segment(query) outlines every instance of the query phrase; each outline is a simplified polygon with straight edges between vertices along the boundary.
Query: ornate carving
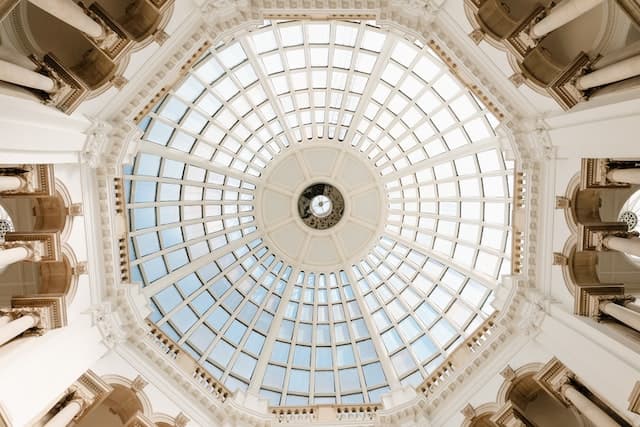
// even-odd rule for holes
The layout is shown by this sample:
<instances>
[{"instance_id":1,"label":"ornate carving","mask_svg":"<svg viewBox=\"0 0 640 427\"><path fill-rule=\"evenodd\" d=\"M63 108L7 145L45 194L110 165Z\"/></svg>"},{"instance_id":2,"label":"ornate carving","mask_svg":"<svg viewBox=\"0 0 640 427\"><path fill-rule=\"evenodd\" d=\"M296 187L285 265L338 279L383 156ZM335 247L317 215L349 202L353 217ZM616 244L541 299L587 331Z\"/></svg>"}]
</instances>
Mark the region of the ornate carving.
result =
<instances>
[{"instance_id":1,"label":"ornate carving","mask_svg":"<svg viewBox=\"0 0 640 427\"><path fill-rule=\"evenodd\" d=\"M30 252L28 261L37 262L57 262L62 261L60 237L59 233L49 233L7 232L5 235L5 242L2 246L5 248L20 246L26 247Z\"/></svg>"},{"instance_id":2,"label":"ornate carving","mask_svg":"<svg viewBox=\"0 0 640 427\"><path fill-rule=\"evenodd\" d=\"M512 366L507 365L500 373L501 376L507 381L513 381L516 377L516 372L510 367Z\"/></svg>"},{"instance_id":3,"label":"ornate carving","mask_svg":"<svg viewBox=\"0 0 640 427\"><path fill-rule=\"evenodd\" d=\"M476 417L476 411L474 407L470 404L467 404L466 406L462 408L461 412L465 418L465 419L470 420L471 420Z\"/></svg>"},{"instance_id":4,"label":"ornate carving","mask_svg":"<svg viewBox=\"0 0 640 427\"><path fill-rule=\"evenodd\" d=\"M55 55L50 53L44 56L43 60L39 60L34 57L31 58L39 67L39 72L51 78L55 82L55 87L53 91L49 93L40 93L45 103L53 106L68 114L72 113L85 98L89 91L82 82L69 70L65 68Z\"/></svg>"},{"instance_id":5,"label":"ornate carving","mask_svg":"<svg viewBox=\"0 0 640 427\"><path fill-rule=\"evenodd\" d=\"M575 374L567 368L567 367L554 357L534 376L534 380L550 395L565 406L569 406L570 404L564 397L562 391L565 386L575 380Z\"/></svg>"},{"instance_id":6,"label":"ornate carving","mask_svg":"<svg viewBox=\"0 0 640 427\"><path fill-rule=\"evenodd\" d=\"M102 30L102 35L98 37L88 37L94 44L98 48L103 51L113 60L123 53L130 43L130 41L122 29L110 18L108 14L97 2L88 7L81 2L79 4L84 10L85 14L101 26Z\"/></svg>"},{"instance_id":7,"label":"ornate carving","mask_svg":"<svg viewBox=\"0 0 640 427\"><path fill-rule=\"evenodd\" d=\"M117 316L117 313L113 311L110 303L103 303L92 308L91 312L93 321L98 327L102 334L105 345L110 348L114 348L118 344L124 342L126 339L126 334L123 329Z\"/></svg>"},{"instance_id":8,"label":"ornate carving","mask_svg":"<svg viewBox=\"0 0 640 427\"><path fill-rule=\"evenodd\" d=\"M159 30L154 33L153 36L153 40L160 45L162 45L168 40L169 36L165 31L159 29Z\"/></svg>"},{"instance_id":9,"label":"ornate carving","mask_svg":"<svg viewBox=\"0 0 640 427\"><path fill-rule=\"evenodd\" d=\"M38 197L50 197L55 195L55 186L54 169L52 165L46 164L36 164L32 165L23 165L7 166L0 168L0 176L16 176L22 180L23 184L19 189L13 190L1 191L2 197L17 197L21 196Z\"/></svg>"},{"instance_id":10,"label":"ornate carving","mask_svg":"<svg viewBox=\"0 0 640 427\"><path fill-rule=\"evenodd\" d=\"M497 411L490 419L498 426L519 427L535 427L525 416L523 410L518 407L514 402L506 402L504 406Z\"/></svg>"},{"instance_id":11,"label":"ornate carving","mask_svg":"<svg viewBox=\"0 0 640 427\"><path fill-rule=\"evenodd\" d=\"M558 252L554 252L553 255L553 261L552 265L557 265L564 266L568 264L568 257L563 254Z\"/></svg>"},{"instance_id":12,"label":"ornate carving","mask_svg":"<svg viewBox=\"0 0 640 427\"><path fill-rule=\"evenodd\" d=\"M555 207L557 209L569 209L571 206L571 200L568 198L564 196L556 196L556 200Z\"/></svg>"},{"instance_id":13,"label":"ornate carving","mask_svg":"<svg viewBox=\"0 0 640 427\"><path fill-rule=\"evenodd\" d=\"M191 420L187 417L181 412L175 417L174 425L175 423L175 427L186 427L187 423Z\"/></svg>"},{"instance_id":14,"label":"ornate carving","mask_svg":"<svg viewBox=\"0 0 640 427\"><path fill-rule=\"evenodd\" d=\"M142 376L138 375L132 382L131 387L132 390L137 393L140 392L145 388L148 383Z\"/></svg>"},{"instance_id":15,"label":"ornate carving","mask_svg":"<svg viewBox=\"0 0 640 427\"><path fill-rule=\"evenodd\" d=\"M12 310L28 310L32 309L37 310L43 325L41 329L50 329L59 328L67 325L67 313L66 300L64 295L47 295L21 296L13 297L11 301Z\"/></svg>"},{"instance_id":16,"label":"ornate carving","mask_svg":"<svg viewBox=\"0 0 640 427\"><path fill-rule=\"evenodd\" d=\"M128 82L128 78L127 80L124 76L120 75L121 76L115 76L110 80L117 89L122 89Z\"/></svg>"},{"instance_id":17,"label":"ornate carving","mask_svg":"<svg viewBox=\"0 0 640 427\"><path fill-rule=\"evenodd\" d=\"M67 209L69 215L72 216L81 216L84 214L83 211L83 207L82 203L74 203L70 205L69 205Z\"/></svg>"},{"instance_id":18,"label":"ornate carving","mask_svg":"<svg viewBox=\"0 0 640 427\"><path fill-rule=\"evenodd\" d=\"M525 75L519 72L516 72L509 77L509 80L515 85L513 86L519 87L523 85L526 80Z\"/></svg>"},{"instance_id":19,"label":"ornate carving","mask_svg":"<svg viewBox=\"0 0 640 427\"><path fill-rule=\"evenodd\" d=\"M619 297L624 295L624 286L619 284L599 284L591 286L576 286L574 297L574 313L578 315L598 317L600 316L599 304L600 304L600 298L606 297L607 298Z\"/></svg>"},{"instance_id":20,"label":"ornate carving","mask_svg":"<svg viewBox=\"0 0 640 427\"><path fill-rule=\"evenodd\" d=\"M83 161L93 168L98 167L103 149L108 143L110 134L112 127L108 122L101 120L96 120L88 131L89 137L82 155Z\"/></svg>"},{"instance_id":21,"label":"ornate carving","mask_svg":"<svg viewBox=\"0 0 640 427\"><path fill-rule=\"evenodd\" d=\"M474 29L469 35L469 37L473 40L475 44L479 44L484 40L485 34L482 30L478 29Z\"/></svg>"},{"instance_id":22,"label":"ornate carving","mask_svg":"<svg viewBox=\"0 0 640 427\"><path fill-rule=\"evenodd\" d=\"M74 266L72 271L74 275L80 275L87 274L88 272L88 263L85 261L81 262L79 262Z\"/></svg>"}]
</instances>

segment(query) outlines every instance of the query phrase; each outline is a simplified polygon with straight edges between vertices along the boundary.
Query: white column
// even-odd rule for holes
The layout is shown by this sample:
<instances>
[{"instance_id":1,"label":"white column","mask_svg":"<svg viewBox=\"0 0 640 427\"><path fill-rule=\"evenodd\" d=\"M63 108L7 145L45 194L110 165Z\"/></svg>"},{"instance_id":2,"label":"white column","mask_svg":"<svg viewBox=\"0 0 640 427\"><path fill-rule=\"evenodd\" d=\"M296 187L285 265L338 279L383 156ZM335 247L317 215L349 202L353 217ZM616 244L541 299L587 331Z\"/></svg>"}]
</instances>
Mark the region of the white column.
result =
<instances>
[{"instance_id":1,"label":"white column","mask_svg":"<svg viewBox=\"0 0 640 427\"><path fill-rule=\"evenodd\" d=\"M611 301L602 301L599 306L600 311L612 317L633 329L640 332L640 313L624 306Z\"/></svg>"},{"instance_id":2,"label":"white column","mask_svg":"<svg viewBox=\"0 0 640 427\"><path fill-rule=\"evenodd\" d=\"M81 412L83 406L81 399L74 399L69 402L52 418L42 427L67 427L77 415Z\"/></svg>"},{"instance_id":3,"label":"white column","mask_svg":"<svg viewBox=\"0 0 640 427\"><path fill-rule=\"evenodd\" d=\"M548 13L546 17L533 26L531 32L531 36L535 38L540 38L558 28L579 17L600 4L604 0L563 0Z\"/></svg>"},{"instance_id":4,"label":"white column","mask_svg":"<svg viewBox=\"0 0 640 427\"><path fill-rule=\"evenodd\" d=\"M563 385L561 390L564 397L572 403L581 414L596 426L601 427L620 427L620 425L590 400L576 389L576 388L569 384Z\"/></svg>"},{"instance_id":5,"label":"white column","mask_svg":"<svg viewBox=\"0 0 640 427\"><path fill-rule=\"evenodd\" d=\"M11 321L11 317L7 315L0 315L0 327L1 327L7 324Z\"/></svg>"},{"instance_id":6,"label":"white column","mask_svg":"<svg viewBox=\"0 0 640 427\"><path fill-rule=\"evenodd\" d=\"M0 192L5 191L9 191L16 190L20 189L24 182L20 177L16 176L0 176Z\"/></svg>"},{"instance_id":7,"label":"white column","mask_svg":"<svg viewBox=\"0 0 640 427\"><path fill-rule=\"evenodd\" d=\"M29 426L40 425L42 415L50 411L74 382L89 369L95 366L108 349L102 342L102 335L97 326L91 326L90 322L72 321L64 328L52 329L42 336L19 339L0 349L0 376L1 380L0 397L6 418L12 426ZM46 378L46 388L42 383ZM55 367L51 364L55 360Z\"/></svg>"},{"instance_id":8,"label":"white column","mask_svg":"<svg viewBox=\"0 0 640 427\"><path fill-rule=\"evenodd\" d=\"M585 90L591 88L605 85L617 82L622 80L640 75L640 55L638 55L605 67L579 77L576 82L576 87L581 90Z\"/></svg>"},{"instance_id":9,"label":"white column","mask_svg":"<svg viewBox=\"0 0 640 427\"><path fill-rule=\"evenodd\" d=\"M19 246L11 248L0 250L0 267L4 267L12 264L18 262L25 260L31 256L31 251L25 246Z\"/></svg>"},{"instance_id":10,"label":"white column","mask_svg":"<svg viewBox=\"0 0 640 427\"><path fill-rule=\"evenodd\" d=\"M103 29L98 23L85 14L83 9L71 0L29 0L31 3L73 27L94 38L100 38L103 34Z\"/></svg>"},{"instance_id":11,"label":"white column","mask_svg":"<svg viewBox=\"0 0 640 427\"><path fill-rule=\"evenodd\" d=\"M610 65L640 54L640 40L629 44L628 44L621 48L607 53L602 57L596 60L595 64L592 64L591 69L594 70L600 69Z\"/></svg>"},{"instance_id":12,"label":"white column","mask_svg":"<svg viewBox=\"0 0 640 427\"><path fill-rule=\"evenodd\" d=\"M0 347L23 333L37 324L38 320L36 316L32 315L25 315L4 325L0 327Z\"/></svg>"},{"instance_id":13,"label":"white column","mask_svg":"<svg viewBox=\"0 0 640 427\"><path fill-rule=\"evenodd\" d=\"M20 66L27 69L34 71L37 69L37 65L32 61L25 55L13 49L6 46L0 46L0 59Z\"/></svg>"},{"instance_id":14,"label":"white column","mask_svg":"<svg viewBox=\"0 0 640 427\"><path fill-rule=\"evenodd\" d=\"M612 169L607 172L607 178L610 180L623 183L640 184L640 168L631 168L627 169Z\"/></svg>"},{"instance_id":15,"label":"white column","mask_svg":"<svg viewBox=\"0 0 640 427\"><path fill-rule=\"evenodd\" d=\"M38 89L47 92L53 92L55 89L55 84L54 80L44 75L3 60L0 60L0 80L29 88Z\"/></svg>"},{"instance_id":16,"label":"white column","mask_svg":"<svg viewBox=\"0 0 640 427\"><path fill-rule=\"evenodd\" d=\"M603 245L608 248L614 250L632 255L639 256L640 258L640 238L635 237L625 238L618 237L614 236L605 236L603 239Z\"/></svg>"}]
</instances>

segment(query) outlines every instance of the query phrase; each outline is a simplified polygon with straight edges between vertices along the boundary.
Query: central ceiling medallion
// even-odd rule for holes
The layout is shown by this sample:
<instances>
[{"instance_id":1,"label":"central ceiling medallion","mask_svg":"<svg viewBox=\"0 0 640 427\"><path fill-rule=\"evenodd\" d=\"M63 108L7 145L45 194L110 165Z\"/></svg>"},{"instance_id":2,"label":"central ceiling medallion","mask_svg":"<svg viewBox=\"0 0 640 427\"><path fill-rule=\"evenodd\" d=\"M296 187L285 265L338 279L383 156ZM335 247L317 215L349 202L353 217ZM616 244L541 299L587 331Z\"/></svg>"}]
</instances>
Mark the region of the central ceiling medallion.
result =
<instances>
[{"instance_id":1,"label":"central ceiling medallion","mask_svg":"<svg viewBox=\"0 0 640 427\"><path fill-rule=\"evenodd\" d=\"M323 183L317 183L309 186L303 191L298 200L298 212L303 222L308 226L317 230L326 230L336 225L341 219L344 213L344 198L338 189L331 184Z\"/></svg>"},{"instance_id":2,"label":"central ceiling medallion","mask_svg":"<svg viewBox=\"0 0 640 427\"><path fill-rule=\"evenodd\" d=\"M380 235L386 215L386 196L379 175L370 161L348 145L320 139L292 146L268 166L261 182L257 187L256 218L268 246L290 263L314 271L335 270L344 268L364 255Z\"/></svg>"}]
</instances>

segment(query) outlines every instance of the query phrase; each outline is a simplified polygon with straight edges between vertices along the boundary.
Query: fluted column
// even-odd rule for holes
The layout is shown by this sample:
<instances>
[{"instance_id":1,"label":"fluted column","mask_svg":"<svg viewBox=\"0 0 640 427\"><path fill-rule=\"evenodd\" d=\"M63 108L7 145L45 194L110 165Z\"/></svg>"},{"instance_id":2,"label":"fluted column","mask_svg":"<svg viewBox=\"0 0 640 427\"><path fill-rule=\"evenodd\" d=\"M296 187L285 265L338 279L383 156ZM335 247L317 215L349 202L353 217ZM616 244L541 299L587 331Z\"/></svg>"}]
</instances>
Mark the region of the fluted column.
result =
<instances>
[{"instance_id":1,"label":"fluted column","mask_svg":"<svg viewBox=\"0 0 640 427\"><path fill-rule=\"evenodd\" d=\"M640 55L624 60L597 70L580 77L576 80L576 87L581 90L584 90L617 82L622 80L640 75Z\"/></svg>"},{"instance_id":2,"label":"fluted column","mask_svg":"<svg viewBox=\"0 0 640 427\"><path fill-rule=\"evenodd\" d=\"M612 169L607 172L607 178L612 181L624 183L635 184L640 184L640 168L630 168L628 169Z\"/></svg>"},{"instance_id":3,"label":"fluted column","mask_svg":"<svg viewBox=\"0 0 640 427\"><path fill-rule=\"evenodd\" d=\"M12 321L11 321L0 327L0 346L1 346L19 336L29 329L34 327L38 324L39 318L36 314L26 314Z\"/></svg>"},{"instance_id":4,"label":"fluted column","mask_svg":"<svg viewBox=\"0 0 640 427\"><path fill-rule=\"evenodd\" d=\"M600 302L599 307L600 311L612 317L633 329L640 332L640 313L625 306L610 300Z\"/></svg>"},{"instance_id":5,"label":"fluted column","mask_svg":"<svg viewBox=\"0 0 640 427\"><path fill-rule=\"evenodd\" d=\"M561 393L568 401L572 403L581 414L596 426L601 427L620 427L620 425L594 403L569 383L567 383L561 386Z\"/></svg>"},{"instance_id":6,"label":"fluted column","mask_svg":"<svg viewBox=\"0 0 640 427\"><path fill-rule=\"evenodd\" d=\"M531 31L531 36L535 38L540 38L554 30L577 18L602 3L605 0L563 0L548 13L546 17L534 25Z\"/></svg>"},{"instance_id":7,"label":"fluted column","mask_svg":"<svg viewBox=\"0 0 640 427\"><path fill-rule=\"evenodd\" d=\"M67 427L73 420L77 415L79 415L83 408L83 401L79 398L75 398L67 403L57 414L46 423L43 427Z\"/></svg>"},{"instance_id":8,"label":"fluted column","mask_svg":"<svg viewBox=\"0 0 640 427\"><path fill-rule=\"evenodd\" d=\"M103 36L104 32L102 26L85 14L82 8L71 0L28 0L33 4L71 26L94 38L99 38Z\"/></svg>"},{"instance_id":9,"label":"fluted column","mask_svg":"<svg viewBox=\"0 0 640 427\"><path fill-rule=\"evenodd\" d=\"M41 90L50 93L55 91L56 87L54 80L44 75L3 60L0 60L0 80L10 83L30 88Z\"/></svg>"},{"instance_id":10,"label":"fluted column","mask_svg":"<svg viewBox=\"0 0 640 427\"><path fill-rule=\"evenodd\" d=\"M614 250L636 256L640 257L640 238L636 237L631 237L627 238L619 237L612 235L608 235L603 237L602 242L605 247Z\"/></svg>"}]
</instances>

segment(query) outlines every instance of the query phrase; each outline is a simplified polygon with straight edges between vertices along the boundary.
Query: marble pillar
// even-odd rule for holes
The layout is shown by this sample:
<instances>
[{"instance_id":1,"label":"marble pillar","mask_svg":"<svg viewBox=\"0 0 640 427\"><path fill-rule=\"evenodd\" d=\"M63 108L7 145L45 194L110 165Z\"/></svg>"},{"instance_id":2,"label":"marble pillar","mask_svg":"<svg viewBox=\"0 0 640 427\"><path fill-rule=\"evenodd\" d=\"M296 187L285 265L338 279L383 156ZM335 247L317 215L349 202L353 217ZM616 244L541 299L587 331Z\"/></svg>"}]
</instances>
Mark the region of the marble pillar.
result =
<instances>
[{"instance_id":1,"label":"marble pillar","mask_svg":"<svg viewBox=\"0 0 640 427\"><path fill-rule=\"evenodd\" d=\"M540 38L584 14L595 7L602 3L605 0L563 0L556 6L541 20L532 27L531 36L535 38Z\"/></svg>"},{"instance_id":2,"label":"marble pillar","mask_svg":"<svg viewBox=\"0 0 640 427\"><path fill-rule=\"evenodd\" d=\"M85 14L83 9L71 0L28 0L33 4L43 10L82 32L94 38L99 38L103 36L104 32L102 26Z\"/></svg>"}]
</instances>

